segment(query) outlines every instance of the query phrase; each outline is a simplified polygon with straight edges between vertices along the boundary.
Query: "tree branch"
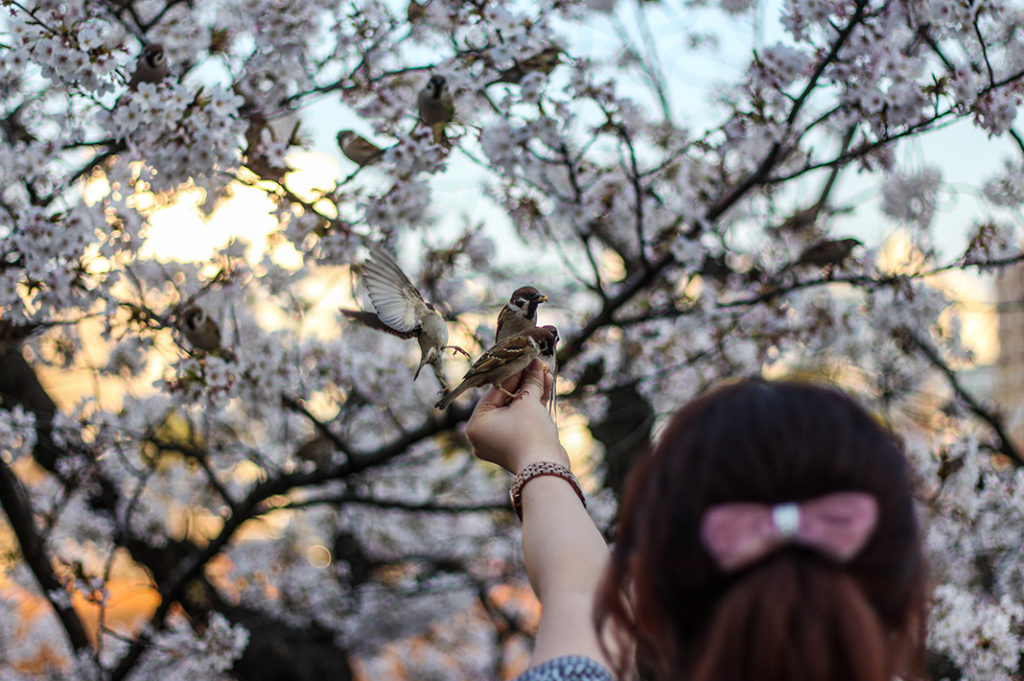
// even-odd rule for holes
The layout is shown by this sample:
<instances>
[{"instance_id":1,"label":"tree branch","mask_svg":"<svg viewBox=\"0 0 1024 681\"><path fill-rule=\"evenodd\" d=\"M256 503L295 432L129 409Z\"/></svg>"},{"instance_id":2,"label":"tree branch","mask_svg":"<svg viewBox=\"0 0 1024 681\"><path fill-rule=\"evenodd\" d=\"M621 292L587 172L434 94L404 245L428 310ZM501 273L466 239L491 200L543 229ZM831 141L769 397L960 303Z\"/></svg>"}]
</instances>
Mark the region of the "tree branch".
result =
<instances>
[{"instance_id":1,"label":"tree branch","mask_svg":"<svg viewBox=\"0 0 1024 681\"><path fill-rule=\"evenodd\" d=\"M64 587L56 577L36 527L28 497L20 482L7 464L0 461L0 502L18 541L22 555L46 598L61 622L73 650L77 653L90 649L90 644L84 626L72 606L58 603L53 594L64 591Z\"/></svg>"},{"instance_id":2,"label":"tree branch","mask_svg":"<svg viewBox=\"0 0 1024 681\"><path fill-rule=\"evenodd\" d=\"M501 511L510 509L508 499L490 502L459 504L440 504L432 501L422 502L409 502L398 499L385 499L362 496L348 493L321 496L290 502L281 506L275 506L274 509L296 509L324 504L339 505L352 504L370 506L381 509L414 512L439 513L450 513L455 514Z\"/></svg>"},{"instance_id":3,"label":"tree branch","mask_svg":"<svg viewBox=\"0 0 1024 681\"><path fill-rule=\"evenodd\" d=\"M247 521L267 511L264 502L271 496L285 494L293 488L352 476L370 468L382 465L406 452L413 444L451 428L470 415L470 408L453 405L439 418L431 417L420 426L372 452L354 453L345 461L324 470L286 474L259 483L252 488L246 498L237 504L236 511L227 518L218 535L199 551L183 557L159 587L160 603L143 631L159 631L174 603L179 599L186 584L200 573L206 565L228 545L237 531ZM142 632L127 651L111 674L109 681L123 681L132 670L150 642L150 636Z\"/></svg>"},{"instance_id":4,"label":"tree branch","mask_svg":"<svg viewBox=\"0 0 1024 681\"><path fill-rule=\"evenodd\" d=\"M578 333L569 340L558 354L559 366L564 366L582 350L583 343L600 329L613 322L614 313L657 278L674 260L670 250L652 262L650 267L627 278L617 294L605 300L602 309L583 326ZM782 143L776 141L757 168L720 198L706 211L705 220L709 223L716 220L750 191L765 179L781 158ZM828 64L835 60L839 51L863 16L864 0L859 0L854 15L837 37L828 54L818 65L802 93L797 99L787 119L790 126L794 123L803 104L810 95Z\"/></svg>"},{"instance_id":5,"label":"tree branch","mask_svg":"<svg viewBox=\"0 0 1024 681\"><path fill-rule=\"evenodd\" d=\"M990 427L998 440L994 450L1005 455L1018 467L1024 466L1024 456L1016 446L1000 415L987 408L964 387L955 371L945 362L936 348L915 334L908 328L904 328L903 333L906 339L924 355L946 378L953 391L967 406L970 411Z\"/></svg>"}]
</instances>

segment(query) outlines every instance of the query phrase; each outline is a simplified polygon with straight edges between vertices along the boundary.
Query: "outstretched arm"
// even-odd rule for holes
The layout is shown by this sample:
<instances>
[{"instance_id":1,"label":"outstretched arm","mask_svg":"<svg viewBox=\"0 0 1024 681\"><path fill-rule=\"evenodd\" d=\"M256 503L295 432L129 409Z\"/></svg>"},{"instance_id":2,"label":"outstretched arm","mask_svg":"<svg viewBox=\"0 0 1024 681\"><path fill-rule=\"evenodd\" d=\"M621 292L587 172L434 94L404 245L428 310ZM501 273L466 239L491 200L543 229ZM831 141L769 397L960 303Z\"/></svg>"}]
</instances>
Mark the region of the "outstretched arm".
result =
<instances>
[{"instance_id":1,"label":"outstretched arm","mask_svg":"<svg viewBox=\"0 0 1024 681\"><path fill-rule=\"evenodd\" d=\"M569 483L555 476L543 475L532 479L522 488L523 548L527 573L532 587L542 605L541 621L531 661L531 667L553 658L568 655L583 655L611 667L602 651L593 625L592 614L596 590L609 558L608 546ZM479 402L465 430L479 458L496 463L515 475L532 462L549 461L569 467L569 459L558 438L557 429L545 406L550 397L553 379L543 373L541 362L535 360L522 374L512 378L504 388L522 390L522 396L506 406L507 396L493 387Z\"/></svg>"}]
</instances>

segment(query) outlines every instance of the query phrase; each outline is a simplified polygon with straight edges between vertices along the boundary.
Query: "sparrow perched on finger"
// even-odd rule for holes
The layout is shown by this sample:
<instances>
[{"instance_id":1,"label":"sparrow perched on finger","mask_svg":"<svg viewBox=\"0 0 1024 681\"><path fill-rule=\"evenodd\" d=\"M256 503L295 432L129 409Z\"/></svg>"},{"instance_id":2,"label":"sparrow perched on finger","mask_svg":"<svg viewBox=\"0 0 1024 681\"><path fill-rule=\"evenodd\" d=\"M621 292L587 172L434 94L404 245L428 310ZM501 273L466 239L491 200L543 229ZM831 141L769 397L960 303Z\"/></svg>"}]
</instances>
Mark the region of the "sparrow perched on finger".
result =
<instances>
[{"instance_id":1,"label":"sparrow perched on finger","mask_svg":"<svg viewBox=\"0 0 1024 681\"><path fill-rule=\"evenodd\" d=\"M540 304L545 302L549 299L532 286L524 286L515 290L508 301L501 309L498 316L496 326L496 342L500 342L506 338L519 334L529 328L536 326L537 320L537 309Z\"/></svg>"},{"instance_id":2,"label":"sparrow perched on finger","mask_svg":"<svg viewBox=\"0 0 1024 681\"><path fill-rule=\"evenodd\" d=\"M539 328L541 328L549 332L552 338L550 345L543 348L540 354L540 358L544 364L548 372L553 375L557 375L557 363L556 350L560 337L557 328L552 325L545 325Z\"/></svg>"},{"instance_id":3,"label":"sparrow perched on finger","mask_svg":"<svg viewBox=\"0 0 1024 681\"><path fill-rule=\"evenodd\" d=\"M545 348L540 354L540 358L544 365L546 371L552 375L553 379L549 403L549 409L553 416L556 410L557 372L557 357L556 352L557 344L560 339L557 328L551 325L546 325L541 328L550 332L553 338L549 348Z\"/></svg>"},{"instance_id":4,"label":"sparrow perched on finger","mask_svg":"<svg viewBox=\"0 0 1024 681\"><path fill-rule=\"evenodd\" d=\"M360 166L367 166L378 162L383 154L383 150L351 130L342 130L337 133L337 142L340 149L346 157Z\"/></svg>"},{"instance_id":5,"label":"sparrow perched on finger","mask_svg":"<svg viewBox=\"0 0 1024 681\"><path fill-rule=\"evenodd\" d=\"M443 388L448 389L443 376L442 363L443 350L450 348L468 355L462 348L447 345L448 332L445 320L432 304L426 301L392 257L384 249L374 248L363 267L363 278L376 313L356 310L340 309L346 318L405 339L416 338L421 350L421 357L413 378L414 382L424 366L430 364Z\"/></svg>"},{"instance_id":6,"label":"sparrow perched on finger","mask_svg":"<svg viewBox=\"0 0 1024 681\"><path fill-rule=\"evenodd\" d=\"M446 140L444 130L446 125L452 121L454 116L454 102L445 77L438 75L433 75L419 94L417 99L419 114L419 120L431 128L435 145L442 143Z\"/></svg>"},{"instance_id":7,"label":"sparrow perched on finger","mask_svg":"<svg viewBox=\"0 0 1024 681\"><path fill-rule=\"evenodd\" d=\"M543 327L532 327L518 335L510 337L494 345L475 361L458 386L448 392L435 404L435 408L445 410L457 397L470 388L491 384L514 399L518 397L518 393L510 393L501 386L503 382L526 368L535 358L553 353L556 340L551 331Z\"/></svg>"},{"instance_id":8,"label":"sparrow perched on finger","mask_svg":"<svg viewBox=\"0 0 1024 681\"><path fill-rule=\"evenodd\" d=\"M221 348L221 334L219 326L207 313L204 309L197 305L193 305L182 313L179 324L180 329L193 348L199 350L207 352L215 352Z\"/></svg>"},{"instance_id":9,"label":"sparrow perched on finger","mask_svg":"<svg viewBox=\"0 0 1024 681\"><path fill-rule=\"evenodd\" d=\"M143 48L138 58L135 69L129 81L128 86L130 90L134 91L140 83L158 83L168 76L169 70L163 46L159 43L148 43Z\"/></svg>"}]
</instances>

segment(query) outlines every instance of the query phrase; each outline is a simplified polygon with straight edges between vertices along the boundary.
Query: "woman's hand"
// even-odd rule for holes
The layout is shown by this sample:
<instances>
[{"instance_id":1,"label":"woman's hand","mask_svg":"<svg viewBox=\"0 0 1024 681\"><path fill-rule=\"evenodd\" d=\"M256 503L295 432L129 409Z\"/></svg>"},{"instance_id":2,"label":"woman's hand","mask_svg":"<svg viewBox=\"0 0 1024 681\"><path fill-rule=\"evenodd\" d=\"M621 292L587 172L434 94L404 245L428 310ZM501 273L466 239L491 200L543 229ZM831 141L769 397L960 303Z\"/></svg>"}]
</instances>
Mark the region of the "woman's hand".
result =
<instances>
[{"instance_id":1,"label":"woman's hand","mask_svg":"<svg viewBox=\"0 0 1024 681\"><path fill-rule=\"evenodd\" d=\"M598 582L609 559L607 545L567 480L552 475L539 475L521 488L524 559L529 580L542 605L541 619L530 666L561 656L582 655L609 666L591 619ZM557 429L546 408L554 382L553 377L544 373L541 362L535 360L522 374L511 378L502 386L510 391L521 390L521 396L506 406L509 396L494 387L481 399L467 425L466 434L479 458L495 463L515 474L531 463L548 460L569 467L568 455L558 440Z\"/></svg>"},{"instance_id":2,"label":"woman's hand","mask_svg":"<svg viewBox=\"0 0 1024 681\"><path fill-rule=\"evenodd\" d=\"M529 464L538 461L550 461L569 466L568 457L558 438L557 429L546 407L550 399L554 378L543 371L543 364L535 359L522 373L509 379L503 386L512 393L519 389L520 396L507 405L508 396L493 386L477 405L466 427L466 434L479 458L498 464L513 474Z\"/></svg>"}]
</instances>

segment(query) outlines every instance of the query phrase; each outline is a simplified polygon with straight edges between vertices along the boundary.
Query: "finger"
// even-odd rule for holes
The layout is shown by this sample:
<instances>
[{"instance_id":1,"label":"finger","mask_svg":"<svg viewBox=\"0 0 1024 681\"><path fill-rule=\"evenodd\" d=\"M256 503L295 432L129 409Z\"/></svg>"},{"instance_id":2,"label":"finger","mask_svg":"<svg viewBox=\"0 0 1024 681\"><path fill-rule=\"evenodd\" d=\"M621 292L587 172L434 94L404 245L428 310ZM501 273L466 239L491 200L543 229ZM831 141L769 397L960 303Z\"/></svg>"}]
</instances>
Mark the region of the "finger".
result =
<instances>
[{"instance_id":1,"label":"finger","mask_svg":"<svg viewBox=\"0 0 1024 681\"><path fill-rule=\"evenodd\" d=\"M524 376L524 371L520 371L515 374L501 383L502 388L510 393L514 393L521 388L521 384ZM506 399L502 404L506 404L507 403L507 394L497 391L498 393L503 395Z\"/></svg>"},{"instance_id":2,"label":"finger","mask_svg":"<svg viewBox=\"0 0 1024 681\"><path fill-rule=\"evenodd\" d=\"M522 379L519 388L520 393L525 397L529 396L543 403L544 387L545 381L543 369L543 365L539 360L534 359L523 372Z\"/></svg>"},{"instance_id":3,"label":"finger","mask_svg":"<svg viewBox=\"0 0 1024 681\"><path fill-rule=\"evenodd\" d=\"M491 386L487 392L479 401L474 410L474 415L478 412L483 413L505 406L507 401L507 395L493 386Z\"/></svg>"},{"instance_id":4,"label":"finger","mask_svg":"<svg viewBox=\"0 0 1024 681\"><path fill-rule=\"evenodd\" d=\"M550 403L554 387L555 378L553 374L549 372L544 372L544 385L543 394L541 400L542 404L547 405Z\"/></svg>"}]
</instances>

